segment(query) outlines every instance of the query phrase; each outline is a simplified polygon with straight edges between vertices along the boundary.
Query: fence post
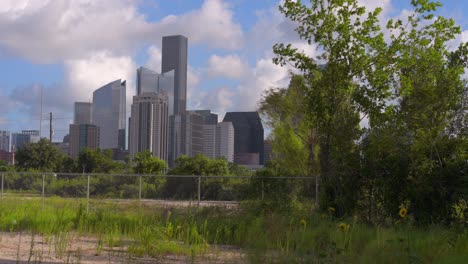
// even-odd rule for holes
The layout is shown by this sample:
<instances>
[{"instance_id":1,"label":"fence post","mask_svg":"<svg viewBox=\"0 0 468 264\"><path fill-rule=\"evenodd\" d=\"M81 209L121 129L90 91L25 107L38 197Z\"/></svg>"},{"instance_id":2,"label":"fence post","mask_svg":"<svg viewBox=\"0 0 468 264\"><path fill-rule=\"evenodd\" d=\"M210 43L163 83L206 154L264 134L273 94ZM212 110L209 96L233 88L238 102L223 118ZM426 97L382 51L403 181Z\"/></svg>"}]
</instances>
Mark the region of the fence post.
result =
<instances>
[{"instance_id":1,"label":"fence post","mask_svg":"<svg viewBox=\"0 0 468 264\"><path fill-rule=\"evenodd\" d=\"M201 198L201 176L198 176L198 201L197 205L198 207L200 206Z\"/></svg>"},{"instance_id":2,"label":"fence post","mask_svg":"<svg viewBox=\"0 0 468 264\"><path fill-rule=\"evenodd\" d=\"M45 205L45 174L42 174L42 209L44 209Z\"/></svg>"},{"instance_id":3,"label":"fence post","mask_svg":"<svg viewBox=\"0 0 468 264\"><path fill-rule=\"evenodd\" d=\"M139 201L141 201L142 191L142 177L140 174L139 179Z\"/></svg>"},{"instance_id":4,"label":"fence post","mask_svg":"<svg viewBox=\"0 0 468 264\"><path fill-rule=\"evenodd\" d=\"M261 188L261 199L263 202L264 198L264 180L262 177Z\"/></svg>"},{"instance_id":5,"label":"fence post","mask_svg":"<svg viewBox=\"0 0 468 264\"><path fill-rule=\"evenodd\" d=\"M2 173L1 180L1 200L3 200L4 183L4 173Z\"/></svg>"},{"instance_id":6,"label":"fence post","mask_svg":"<svg viewBox=\"0 0 468 264\"><path fill-rule=\"evenodd\" d=\"M319 185L318 180L318 175L316 175L315 178L315 209L317 210L319 206L319 196L318 192L319 188L318 183Z\"/></svg>"},{"instance_id":7,"label":"fence post","mask_svg":"<svg viewBox=\"0 0 468 264\"><path fill-rule=\"evenodd\" d=\"M86 207L86 211L87 215L89 211L89 201L90 193L89 189L90 183L90 176L88 173L87 178L87 196Z\"/></svg>"}]
</instances>

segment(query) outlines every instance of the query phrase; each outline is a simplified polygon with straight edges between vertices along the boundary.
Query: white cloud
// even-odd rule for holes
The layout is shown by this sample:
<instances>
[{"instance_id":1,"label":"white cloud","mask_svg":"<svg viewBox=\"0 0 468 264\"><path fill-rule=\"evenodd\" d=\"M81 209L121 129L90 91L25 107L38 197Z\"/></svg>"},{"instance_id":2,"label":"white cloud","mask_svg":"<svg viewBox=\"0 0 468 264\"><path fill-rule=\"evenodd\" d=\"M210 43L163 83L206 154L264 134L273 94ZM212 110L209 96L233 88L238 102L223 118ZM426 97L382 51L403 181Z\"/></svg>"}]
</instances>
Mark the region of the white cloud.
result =
<instances>
[{"instance_id":1,"label":"white cloud","mask_svg":"<svg viewBox=\"0 0 468 264\"><path fill-rule=\"evenodd\" d=\"M161 51L157 46L153 45L148 48L147 53L148 58L146 64L144 65L150 69L159 73L161 72L162 51L161 53Z\"/></svg>"},{"instance_id":2,"label":"white cloud","mask_svg":"<svg viewBox=\"0 0 468 264\"><path fill-rule=\"evenodd\" d=\"M179 16L171 15L164 18L158 26L160 30L166 34L184 34L194 43L205 43L210 47L234 50L242 47L244 40L243 32L240 25L233 20L233 13L230 9L229 5L220 0L205 0L201 8Z\"/></svg>"},{"instance_id":3,"label":"white cloud","mask_svg":"<svg viewBox=\"0 0 468 264\"><path fill-rule=\"evenodd\" d=\"M241 59L238 55L230 55L224 56L212 55L208 61L208 76L213 78L218 77L224 77L228 78L237 79L241 78L245 73L248 67Z\"/></svg>"},{"instance_id":4,"label":"white cloud","mask_svg":"<svg viewBox=\"0 0 468 264\"><path fill-rule=\"evenodd\" d=\"M127 80L127 87L133 87L135 76L136 66L131 57L127 56L114 56L107 52L98 52L85 59L71 60L65 61L66 77L66 82L70 89L71 96L77 100L83 100L87 101L92 94L93 91L108 83L117 79Z\"/></svg>"},{"instance_id":5,"label":"white cloud","mask_svg":"<svg viewBox=\"0 0 468 264\"><path fill-rule=\"evenodd\" d=\"M133 54L138 49L146 45L153 45L160 42L163 35L185 34L194 43L204 43L211 47L226 49L237 49L243 46L243 33L239 24L233 21L233 14L228 5L220 0L206 0L200 8L178 16L171 15L164 18L160 21L150 22L138 10L138 1L120 0L107 0L95 1L87 0L65 1L48 1L9 1L0 3L0 31L3 35L0 39L0 46L8 52L22 57L37 63L55 63L65 60L86 58L91 53L107 50L118 56Z\"/></svg>"}]
</instances>

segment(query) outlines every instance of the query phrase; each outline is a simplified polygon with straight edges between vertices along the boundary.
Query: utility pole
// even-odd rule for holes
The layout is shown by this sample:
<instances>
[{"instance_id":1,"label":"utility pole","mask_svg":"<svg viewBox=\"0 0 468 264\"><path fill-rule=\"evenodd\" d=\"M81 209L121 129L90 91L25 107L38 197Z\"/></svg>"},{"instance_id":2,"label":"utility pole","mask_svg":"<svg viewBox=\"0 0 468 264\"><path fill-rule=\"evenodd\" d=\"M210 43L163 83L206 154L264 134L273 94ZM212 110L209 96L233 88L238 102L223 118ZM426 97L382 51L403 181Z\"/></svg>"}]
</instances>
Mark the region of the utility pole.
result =
<instances>
[{"instance_id":1,"label":"utility pole","mask_svg":"<svg viewBox=\"0 0 468 264\"><path fill-rule=\"evenodd\" d=\"M42 136L42 126L43 110L43 89L41 86L40 99L40 115L39 124L40 122L39 127L39 140Z\"/></svg>"},{"instance_id":2,"label":"utility pole","mask_svg":"<svg viewBox=\"0 0 468 264\"><path fill-rule=\"evenodd\" d=\"M52 124L53 114L54 113L50 112L50 118L49 116L50 120L49 118L50 126L50 142L52 142L53 131Z\"/></svg>"}]
</instances>

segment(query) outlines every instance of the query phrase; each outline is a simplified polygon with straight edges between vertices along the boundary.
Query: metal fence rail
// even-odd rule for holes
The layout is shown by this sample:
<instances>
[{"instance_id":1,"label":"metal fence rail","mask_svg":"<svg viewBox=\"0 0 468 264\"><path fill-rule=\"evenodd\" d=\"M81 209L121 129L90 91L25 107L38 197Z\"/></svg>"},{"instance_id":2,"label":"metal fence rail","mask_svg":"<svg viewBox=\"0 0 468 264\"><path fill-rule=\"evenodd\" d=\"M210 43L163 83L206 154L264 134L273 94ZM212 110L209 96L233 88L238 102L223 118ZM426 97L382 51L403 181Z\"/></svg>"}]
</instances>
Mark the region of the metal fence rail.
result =
<instances>
[{"instance_id":1,"label":"metal fence rail","mask_svg":"<svg viewBox=\"0 0 468 264\"><path fill-rule=\"evenodd\" d=\"M1 190L0 199L3 200L5 191L5 182L7 177L12 175L19 176L26 176L37 177L42 176L41 192L42 202L42 206L44 209L45 205L47 179L51 182L55 180L67 180L82 177L82 178L86 177L86 212L89 212L90 188L92 178L112 177L123 177L137 179L136 185L138 186L138 200L142 201L143 181L145 179L157 178L172 179L193 179L196 186L192 186L196 189L197 206L200 206L202 199L202 182L212 179L237 180L246 181L248 185L252 181L261 181L260 188L261 194L260 196L263 201L265 194L265 182L270 182L276 180L301 180L312 181L317 179L315 177L295 176L260 177L256 176L239 176L199 175L167 175L145 174L113 174L91 173L66 173L44 172L1 172Z\"/></svg>"}]
</instances>

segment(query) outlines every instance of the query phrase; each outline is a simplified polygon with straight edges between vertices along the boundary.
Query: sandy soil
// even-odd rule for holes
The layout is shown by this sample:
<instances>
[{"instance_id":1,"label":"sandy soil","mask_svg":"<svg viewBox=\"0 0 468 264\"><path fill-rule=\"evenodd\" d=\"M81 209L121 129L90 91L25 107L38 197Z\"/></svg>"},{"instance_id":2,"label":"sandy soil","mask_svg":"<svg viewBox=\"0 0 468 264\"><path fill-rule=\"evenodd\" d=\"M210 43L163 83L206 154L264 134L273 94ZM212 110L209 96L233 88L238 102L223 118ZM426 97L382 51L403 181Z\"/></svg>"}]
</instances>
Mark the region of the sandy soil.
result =
<instances>
[{"instance_id":1,"label":"sandy soil","mask_svg":"<svg viewBox=\"0 0 468 264\"><path fill-rule=\"evenodd\" d=\"M110 248L105 246L98 250L98 239L91 237L78 237L72 234L68 234L66 239L59 237L47 237L22 233L3 233L0 233L0 264L33 263L51 264L54 263L74 263L89 264L94 263L98 264L109 263L169 263L173 264L186 263L244 263L244 254L240 249L227 246L220 246L210 249L208 253L193 259L189 256L164 255L158 258L142 257L136 257L130 256L127 252L127 246L116 247Z\"/></svg>"}]
</instances>

